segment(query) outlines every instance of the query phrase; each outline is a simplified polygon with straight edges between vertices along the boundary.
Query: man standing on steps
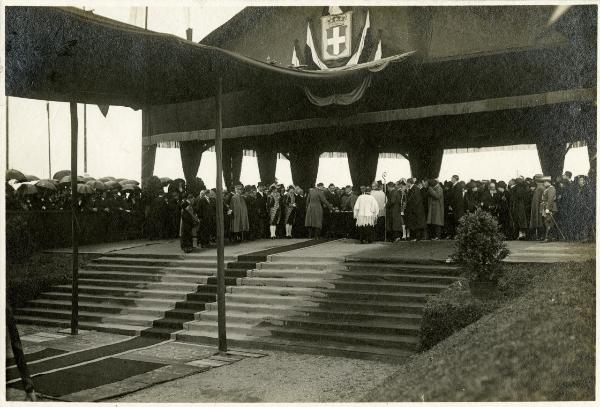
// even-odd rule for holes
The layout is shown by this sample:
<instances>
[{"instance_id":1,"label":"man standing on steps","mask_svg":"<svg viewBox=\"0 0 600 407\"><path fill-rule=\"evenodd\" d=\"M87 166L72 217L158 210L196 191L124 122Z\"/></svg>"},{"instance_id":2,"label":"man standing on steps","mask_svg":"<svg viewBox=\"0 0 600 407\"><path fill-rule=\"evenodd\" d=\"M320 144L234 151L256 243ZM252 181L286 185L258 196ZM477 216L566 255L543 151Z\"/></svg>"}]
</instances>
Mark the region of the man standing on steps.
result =
<instances>
[{"instance_id":1,"label":"man standing on steps","mask_svg":"<svg viewBox=\"0 0 600 407\"><path fill-rule=\"evenodd\" d=\"M405 211L405 217L406 225L409 230L410 235L413 239L413 241L420 240L423 238L424 229L426 228L426 217L425 210L423 205L420 187L417 183L415 178L411 178L407 182L408 189L407 200Z\"/></svg>"},{"instance_id":2,"label":"man standing on steps","mask_svg":"<svg viewBox=\"0 0 600 407\"><path fill-rule=\"evenodd\" d=\"M306 211L305 226L308 228L309 238L320 238L323 220L323 207L332 208L330 204L325 197L324 192L324 185L320 182L316 188L310 188L307 196L306 205Z\"/></svg>"},{"instance_id":3,"label":"man standing on steps","mask_svg":"<svg viewBox=\"0 0 600 407\"><path fill-rule=\"evenodd\" d=\"M546 229L544 242L549 242L550 237L550 233L553 227L556 226L556 220L558 209L556 199L556 191L555 187L551 183L551 177L543 177L544 185L545 188L542 194L542 203L541 207L542 211L542 215L544 218L545 227Z\"/></svg>"}]
</instances>

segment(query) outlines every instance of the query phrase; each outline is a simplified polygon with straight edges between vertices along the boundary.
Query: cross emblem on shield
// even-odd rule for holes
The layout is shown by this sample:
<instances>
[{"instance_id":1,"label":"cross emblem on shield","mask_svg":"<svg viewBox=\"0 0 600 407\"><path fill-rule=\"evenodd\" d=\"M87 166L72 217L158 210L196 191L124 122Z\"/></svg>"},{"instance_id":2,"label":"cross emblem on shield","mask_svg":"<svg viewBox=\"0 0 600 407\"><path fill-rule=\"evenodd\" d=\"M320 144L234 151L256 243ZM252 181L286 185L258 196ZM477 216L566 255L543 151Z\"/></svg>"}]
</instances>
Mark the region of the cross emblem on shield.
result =
<instances>
[{"instance_id":1,"label":"cross emblem on shield","mask_svg":"<svg viewBox=\"0 0 600 407\"><path fill-rule=\"evenodd\" d=\"M322 52L324 60L336 60L350 56L351 48L351 40L352 34L351 30L352 12L350 11L345 13L325 16L321 18L322 26Z\"/></svg>"}]
</instances>

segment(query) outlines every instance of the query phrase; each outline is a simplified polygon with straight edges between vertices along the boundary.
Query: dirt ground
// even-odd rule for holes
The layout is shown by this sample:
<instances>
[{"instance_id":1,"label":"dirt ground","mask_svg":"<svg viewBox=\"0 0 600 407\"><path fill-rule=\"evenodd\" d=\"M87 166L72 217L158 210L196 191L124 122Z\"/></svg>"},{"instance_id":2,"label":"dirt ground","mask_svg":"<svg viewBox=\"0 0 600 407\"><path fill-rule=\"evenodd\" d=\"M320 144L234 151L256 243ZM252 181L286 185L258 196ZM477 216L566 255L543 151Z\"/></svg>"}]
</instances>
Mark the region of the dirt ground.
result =
<instances>
[{"instance_id":1,"label":"dirt ground","mask_svg":"<svg viewBox=\"0 0 600 407\"><path fill-rule=\"evenodd\" d=\"M375 361L358 360L349 358L299 354L277 351L268 351L268 356L257 359L251 358L229 365L136 392L117 399L109 400L115 402L344 402L359 401L368 391L381 384L383 380L398 369L398 365Z\"/></svg>"}]
</instances>

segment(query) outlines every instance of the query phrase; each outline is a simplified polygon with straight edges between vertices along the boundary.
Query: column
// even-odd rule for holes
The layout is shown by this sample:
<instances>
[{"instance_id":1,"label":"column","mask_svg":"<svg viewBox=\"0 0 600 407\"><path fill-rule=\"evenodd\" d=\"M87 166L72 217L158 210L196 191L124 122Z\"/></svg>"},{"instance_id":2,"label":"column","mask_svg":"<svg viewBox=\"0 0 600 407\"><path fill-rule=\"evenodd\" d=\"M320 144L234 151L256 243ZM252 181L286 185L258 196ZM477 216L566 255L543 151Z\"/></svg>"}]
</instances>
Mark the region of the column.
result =
<instances>
[{"instance_id":1,"label":"column","mask_svg":"<svg viewBox=\"0 0 600 407\"><path fill-rule=\"evenodd\" d=\"M193 185L196 181L197 175L203 152L207 149L206 143L199 141L183 141L179 143L180 153L185 180L188 185Z\"/></svg>"},{"instance_id":2,"label":"column","mask_svg":"<svg viewBox=\"0 0 600 407\"><path fill-rule=\"evenodd\" d=\"M379 154L378 146L367 141L365 137L360 136L351 138L351 142L347 148L347 157L353 186L371 185L376 178L376 174L378 162Z\"/></svg>"},{"instance_id":3,"label":"column","mask_svg":"<svg viewBox=\"0 0 600 407\"><path fill-rule=\"evenodd\" d=\"M319 147L313 144L307 143L303 145L293 147L289 153L289 158L292 176L294 184L301 186L306 191L311 187L315 185L318 172L320 154L321 154Z\"/></svg>"},{"instance_id":4,"label":"column","mask_svg":"<svg viewBox=\"0 0 600 407\"><path fill-rule=\"evenodd\" d=\"M141 171L141 177L142 185L145 185L145 183L153 174L155 163L157 144L147 145L142 144ZM146 111L142 110L142 142L150 137L149 116Z\"/></svg>"},{"instance_id":5,"label":"column","mask_svg":"<svg viewBox=\"0 0 600 407\"><path fill-rule=\"evenodd\" d=\"M553 179L562 174L564 165L567 143L561 140L557 137L549 137L544 140L540 140L536 145L539 158L543 174L549 176Z\"/></svg>"},{"instance_id":6,"label":"column","mask_svg":"<svg viewBox=\"0 0 600 407\"><path fill-rule=\"evenodd\" d=\"M277 161L277 153L274 149L272 145L265 144L257 147L256 150L258 167L260 176L260 180L266 185L269 185L274 182L275 178Z\"/></svg>"},{"instance_id":7,"label":"column","mask_svg":"<svg viewBox=\"0 0 600 407\"><path fill-rule=\"evenodd\" d=\"M243 156L243 149L241 145L230 140L223 140L223 174L226 187L228 191L232 190L234 185L239 184L240 182L241 169Z\"/></svg>"},{"instance_id":8,"label":"column","mask_svg":"<svg viewBox=\"0 0 600 407\"><path fill-rule=\"evenodd\" d=\"M421 142L411 143L407 149L412 177L419 179L437 178L440 172L443 156L443 144L438 140L427 140L427 142Z\"/></svg>"}]
</instances>

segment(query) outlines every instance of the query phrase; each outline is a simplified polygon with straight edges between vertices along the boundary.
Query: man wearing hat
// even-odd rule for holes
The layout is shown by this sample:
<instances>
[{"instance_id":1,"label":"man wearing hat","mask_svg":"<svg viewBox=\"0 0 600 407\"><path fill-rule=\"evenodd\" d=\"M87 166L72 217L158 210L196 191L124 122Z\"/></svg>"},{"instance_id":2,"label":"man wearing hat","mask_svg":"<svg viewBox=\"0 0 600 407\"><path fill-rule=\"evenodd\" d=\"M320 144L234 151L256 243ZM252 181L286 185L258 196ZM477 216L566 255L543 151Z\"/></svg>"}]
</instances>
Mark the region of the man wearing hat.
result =
<instances>
[{"instance_id":1,"label":"man wearing hat","mask_svg":"<svg viewBox=\"0 0 600 407\"><path fill-rule=\"evenodd\" d=\"M268 236L269 224L269 212L267 208L267 194L265 190L265 186L263 182L258 182L257 186L257 190L255 200L255 209L257 213L257 218L258 224L257 228L258 232L258 238L265 238Z\"/></svg>"},{"instance_id":2,"label":"man wearing hat","mask_svg":"<svg viewBox=\"0 0 600 407\"><path fill-rule=\"evenodd\" d=\"M545 226L544 219L542 215L543 212L541 207L542 201L542 195L545 189L543 180L544 176L541 174L534 175L534 179L536 186L532 196L530 214L530 222L529 226L531 234L531 238L537 240L542 240L542 231Z\"/></svg>"},{"instance_id":3,"label":"man wearing hat","mask_svg":"<svg viewBox=\"0 0 600 407\"><path fill-rule=\"evenodd\" d=\"M554 225L556 227L556 216L558 212L558 208L556 200L556 191L555 187L551 183L551 177L543 177L539 180L543 181L544 188L545 188L542 194L542 213L546 230L544 242L549 242L550 233Z\"/></svg>"},{"instance_id":4,"label":"man wearing hat","mask_svg":"<svg viewBox=\"0 0 600 407\"><path fill-rule=\"evenodd\" d=\"M412 178L407 181L408 190L406 206L404 211L406 226L409 230L409 233L413 240L422 240L426 226L426 214L424 209L420 187L416 182L416 179Z\"/></svg>"}]
</instances>

